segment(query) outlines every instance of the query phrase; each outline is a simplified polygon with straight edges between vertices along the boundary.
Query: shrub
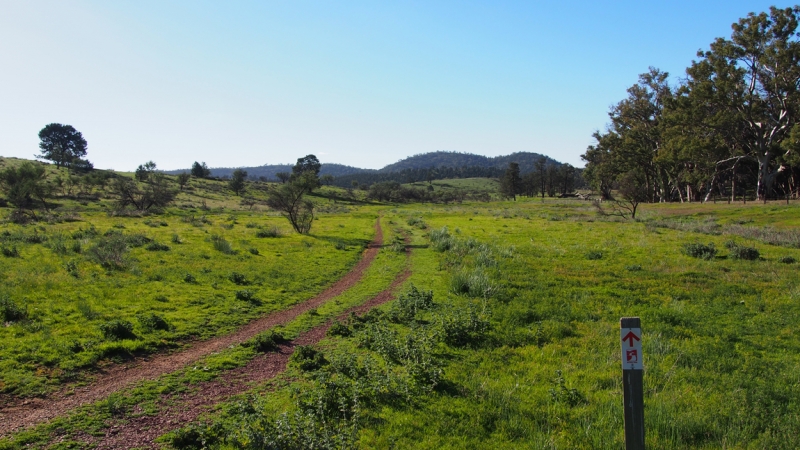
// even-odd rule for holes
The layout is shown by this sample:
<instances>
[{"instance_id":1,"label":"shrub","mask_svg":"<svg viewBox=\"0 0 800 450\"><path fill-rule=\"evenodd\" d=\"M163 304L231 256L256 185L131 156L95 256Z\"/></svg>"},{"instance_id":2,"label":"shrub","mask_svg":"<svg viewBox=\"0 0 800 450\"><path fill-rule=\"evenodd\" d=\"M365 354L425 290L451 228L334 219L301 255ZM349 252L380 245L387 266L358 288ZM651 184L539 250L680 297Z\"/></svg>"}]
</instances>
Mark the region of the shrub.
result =
<instances>
[{"instance_id":1,"label":"shrub","mask_svg":"<svg viewBox=\"0 0 800 450\"><path fill-rule=\"evenodd\" d=\"M93 247L89 249L89 257L105 268L111 270L121 270L127 268L129 264L127 256L129 250L127 241L122 235L112 235L101 239Z\"/></svg>"},{"instance_id":2,"label":"shrub","mask_svg":"<svg viewBox=\"0 0 800 450\"><path fill-rule=\"evenodd\" d=\"M636 265L629 265L625 267L625 270L633 272L636 271L640 271L642 270L642 266L638 264L634 264Z\"/></svg>"},{"instance_id":3,"label":"shrub","mask_svg":"<svg viewBox=\"0 0 800 450\"><path fill-rule=\"evenodd\" d=\"M219 235L213 235L209 238L215 250L219 251L225 254L234 254L235 252L230 244L223 236Z\"/></svg>"},{"instance_id":4,"label":"shrub","mask_svg":"<svg viewBox=\"0 0 800 450\"><path fill-rule=\"evenodd\" d=\"M249 290L239 290L235 292L235 298L238 300L246 301L255 305L259 305L261 304L260 300L256 297L254 292Z\"/></svg>"},{"instance_id":5,"label":"shrub","mask_svg":"<svg viewBox=\"0 0 800 450\"><path fill-rule=\"evenodd\" d=\"M259 334L249 341L244 344L251 347L253 347L256 351L264 353L276 350L280 344L286 342L286 339L279 333L271 330L264 333Z\"/></svg>"},{"instance_id":6,"label":"shrub","mask_svg":"<svg viewBox=\"0 0 800 450\"><path fill-rule=\"evenodd\" d=\"M303 346L301 345L296 347L295 351L290 358L290 363L303 371L314 371L319 369L328 363L328 362L322 353L310 346Z\"/></svg>"},{"instance_id":7,"label":"shrub","mask_svg":"<svg viewBox=\"0 0 800 450\"><path fill-rule=\"evenodd\" d=\"M440 229L431 231L429 237L433 245L435 250L440 252L444 252L451 249L455 244L454 240L448 231L446 226Z\"/></svg>"},{"instance_id":8,"label":"shrub","mask_svg":"<svg viewBox=\"0 0 800 450\"><path fill-rule=\"evenodd\" d=\"M591 251L586 254L586 258L589 260L598 260L602 259L603 255L604 254L600 251Z\"/></svg>"},{"instance_id":9,"label":"shrub","mask_svg":"<svg viewBox=\"0 0 800 450\"><path fill-rule=\"evenodd\" d=\"M407 220L408 225L418 227L416 228L423 229L427 229L427 225L423 219L418 217L412 217Z\"/></svg>"},{"instance_id":10,"label":"shrub","mask_svg":"<svg viewBox=\"0 0 800 450\"><path fill-rule=\"evenodd\" d=\"M168 330L171 328L169 323L165 319L160 316L156 314L151 312L152 313L143 313L137 315L137 319L144 330Z\"/></svg>"},{"instance_id":11,"label":"shrub","mask_svg":"<svg viewBox=\"0 0 800 450\"><path fill-rule=\"evenodd\" d=\"M71 248L74 253L79 254L82 252L82 245L80 241L76 241L72 244Z\"/></svg>"},{"instance_id":12,"label":"shrub","mask_svg":"<svg viewBox=\"0 0 800 450\"><path fill-rule=\"evenodd\" d=\"M471 297L488 297L494 288L485 272L480 267L470 271L466 269L464 269L454 274L451 280L451 292L458 294L465 294Z\"/></svg>"},{"instance_id":13,"label":"shrub","mask_svg":"<svg viewBox=\"0 0 800 450\"><path fill-rule=\"evenodd\" d=\"M171 242L175 244L180 244L183 242L178 234L173 234L171 238Z\"/></svg>"},{"instance_id":14,"label":"shrub","mask_svg":"<svg viewBox=\"0 0 800 450\"><path fill-rule=\"evenodd\" d=\"M19 306L5 294L0 297L0 316L3 320L3 322L17 322L25 320L28 316L27 309Z\"/></svg>"},{"instance_id":15,"label":"shrub","mask_svg":"<svg viewBox=\"0 0 800 450\"><path fill-rule=\"evenodd\" d=\"M249 253L250 253L253 255L258 256L260 253L258 249L254 247L249 247L251 248L248 248Z\"/></svg>"},{"instance_id":16,"label":"shrub","mask_svg":"<svg viewBox=\"0 0 800 450\"><path fill-rule=\"evenodd\" d=\"M16 246L15 245L8 247L4 245L0 247L0 252L6 257L19 257L20 255L18 250Z\"/></svg>"},{"instance_id":17,"label":"shrub","mask_svg":"<svg viewBox=\"0 0 800 450\"><path fill-rule=\"evenodd\" d=\"M710 260L714 258L717 254L717 250L713 243L706 244L698 243L688 243L683 245L682 252L686 255L692 257L706 260Z\"/></svg>"},{"instance_id":18,"label":"shrub","mask_svg":"<svg viewBox=\"0 0 800 450\"><path fill-rule=\"evenodd\" d=\"M186 273L183 278L184 282L193 284L197 282L196 278L190 273Z\"/></svg>"},{"instance_id":19,"label":"shrub","mask_svg":"<svg viewBox=\"0 0 800 450\"><path fill-rule=\"evenodd\" d=\"M341 241L337 241L334 245L337 250L347 250L347 247L345 243Z\"/></svg>"},{"instance_id":20,"label":"shrub","mask_svg":"<svg viewBox=\"0 0 800 450\"><path fill-rule=\"evenodd\" d=\"M126 242L132 247L140 247L151 242L153 240L142 234L132 234L125 236Z\"/></svg>"},{"instance_id":21,"label":"shrub","mask_svg":"<svg viewBox=\"0 0 800 450\"><path fill-rule=\"evenodd\" d=\"M350 337L352 334L352 330L348 326L343 324L337 320L329 328L326 333L327 336L331 336Z\"/></svg>"},{"instance_id":22,"label":"shrub","mask_svg":"<svg viewBox=\"0 0 800 450\"><path fill-rule=\"evenodd\" d=\"M272 228L258 230L256 233L256 237L261 238L273 238L281 236L281 230L276 226L270 227Z\"/></svg>"},{"instance_id":23,"label":"shrub","mask_svg":"<svg viewBox=\"0 0 800 450\"><path fill-rule=\"evenodd\" d=\"M235 284L240 285L249 285L250 281L248 280L244 274L234 271L228 276L229 280Z\"/></svg>"},{"instance_id":24,"label":"shrub","mask_svg":"<svg viewBox=\"0 0 800 450\"><path fill-rule=\"evenodd\" d=\"M72 276L76 278L80 277L79 276L79 272L78 267L76 261L72 260L65 263L64 266L65 270Z\"/></svg>"},{"instance_id":25,"label":"shrub","mask_svg":"<svg viewBox=\"0 0 800 450\"><path fill-rule=\"evenodd\" d=\"M740 246L734 243L729 246L727 242L725 247L728 247L730 251L730 255L732 259L749 260L755 260L759 259L760 255L759 251L755 248L743 246Z\"/></svg>"},{"instance_id":26,"label":"shrub","mask_svg":"<svg viewBox=\"0 0 800 450\"><path fill-rule=\"evenodd\" d=\"M471 346L480 342L484 339L490 328L490 326L485 313L479 314L471 304L468 308L451 308L438 315L437 320L441 330L444 342L452 346L459 347Z\"/></svg>"},{"instance_id":27,"label":"shrub","mask_svg":"<svg viewBox=\"0 0 800 450\"><path fill-rule=\"evenodd\" d=\"M778 259L779 262L786 264L793 264L797 261L796 260L794 257L790 256L783 256Z\"/></svg>"},{"instance_id":28,"label":"shrub","mask_svg":"<svg viewBox=\"0 0 800 450\"><path fill-rule=\"evenodd\" d=\"M408 323L415 320L419 311L428 310L434 307L432 291L421 291L413 285L407 291L401 294L395 302L394 301L386 314L387 319L396 323Z\"/></svg>"},{"instance_id":29,"label":"shrub","mask_svg":"<svg viewBox=\"0 0 800 450\"><path fill-rule=\"evenodd\" d=\"M131 339L136 337L133 332L133 326L131 322L124 320L112 320L99 325L100 330L106 338L110 340Z\"/></svg>"},{"instance_id":30,"label":"shrub","mask_svg":"<svg viewBox=\"0 0 800 450\"><path fill-rule=\"evenodd\" d=\"M76 240L83 239L88 239L96 237L99 233L97 229L92 225L87 229L85 230L81 228L78 230L72 233L72 238Z\"/></svg>"},{"instance_id":31,"label":"shrub","mask_svg":"<svg viewBox=\"0 0 800 450\"><path fill-rule=\"evenodd\" d=\"M169 245L159 243L155 241L154 241L150 243L144 248L149 251L169 251L170 249Z\"/></svg>"},{"instance_id":32,"label":"shrub","mask_svg":"<svg viewBox=\"0 0 800 450\"><path fill-rule=\"evenodd\" d=\"M66 244L63 239L59 237L52 240L49 245L50 249L56 254L61 255L65 255L67 252L67 248Z\"/></svg>"}]
</instances>

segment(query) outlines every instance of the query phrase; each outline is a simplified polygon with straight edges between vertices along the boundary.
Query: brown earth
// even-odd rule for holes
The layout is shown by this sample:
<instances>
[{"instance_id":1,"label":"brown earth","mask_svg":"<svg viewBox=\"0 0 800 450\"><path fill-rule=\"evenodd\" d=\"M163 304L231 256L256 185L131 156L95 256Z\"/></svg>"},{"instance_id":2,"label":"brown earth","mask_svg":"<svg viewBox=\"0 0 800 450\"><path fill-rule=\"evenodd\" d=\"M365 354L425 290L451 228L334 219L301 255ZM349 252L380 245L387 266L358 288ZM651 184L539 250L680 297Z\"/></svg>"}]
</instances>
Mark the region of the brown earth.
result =
<instances>
[{"instance_id":1,"label":"brown earth","mask_svg":"<svg viewBox=\"0 0 800 450\"><path fill-rule=\"evenodd\" d=\"M100 438L85 436L87 444L92 444L103 450L137 448L159 448L154 440L163 434L191 423L212 407L227 400L232 396L246 392L258 384L273 378L285 370L290 357L297 345L312 345L324 338L332 322L328 322L303 333L296 339L286 344L280 345L277 351L256 357L245 366L228 371L217 379L202 383L192 392L162 398L159 406L163 408L155 415L142 415L124 418L113 425L107 430L106 435ZM352 308L340 316L340 320L352 312L360 315L372 308L393 299L395 290L410 276L410 271L406 270L397 276L390 287L363 304Z\"/></svg>"},{"instance_id":2,"label":"brown earth","mask_svg":"<svg viewBox=\"0 0 800 450\"><path fill-rule=\"evenodd\" d=\"M272 327L287 323L301 314L339 295L357 283L374 260L383 242L382 230L379 218L375 225L376 234L363 256L353 269L326 290L313 298L293 306L286 310L276 312L250 322L235 332L200 342L192 343L189 347L173 353L161 353L135 359L124 364L115 364L102 369L91 383L81 387L69 386L45 397L28 399L0 398L0 437L5 437L24 429L62 415L80 406L95 402L140 381L153 379L184 367L210 354L243 342ZM282 358L288 358L292 347L288 347L283 352L257 358L253 361L275 358L274 362L266 363L264 370L276 370L274 364ZM239 370L231 370L232 377ZM298 342L302 336L292 342Z\"/></svg>"}]
</instances>

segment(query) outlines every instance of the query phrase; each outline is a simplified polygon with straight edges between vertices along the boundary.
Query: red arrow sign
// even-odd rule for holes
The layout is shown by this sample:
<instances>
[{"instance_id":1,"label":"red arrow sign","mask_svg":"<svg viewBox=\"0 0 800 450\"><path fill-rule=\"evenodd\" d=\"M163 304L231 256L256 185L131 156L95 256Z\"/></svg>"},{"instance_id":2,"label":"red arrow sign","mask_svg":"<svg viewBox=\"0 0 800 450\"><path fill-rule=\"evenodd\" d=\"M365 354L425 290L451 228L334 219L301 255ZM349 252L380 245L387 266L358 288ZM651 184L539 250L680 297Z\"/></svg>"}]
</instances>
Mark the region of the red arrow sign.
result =
<instances>
[{"instance_id":1,"label":"red arrow sign","mask_svg":"<svg viewBox=\"0 0 800 450\"><path fill-rule=\"evenodd\" d=\"M630 331L621 339L624 343L627 339L629 342L629 346L632 347L634 346L634 340L639 341L640 341L640 338L635 334L631 331Z\"/></svg>"}]
</instances>

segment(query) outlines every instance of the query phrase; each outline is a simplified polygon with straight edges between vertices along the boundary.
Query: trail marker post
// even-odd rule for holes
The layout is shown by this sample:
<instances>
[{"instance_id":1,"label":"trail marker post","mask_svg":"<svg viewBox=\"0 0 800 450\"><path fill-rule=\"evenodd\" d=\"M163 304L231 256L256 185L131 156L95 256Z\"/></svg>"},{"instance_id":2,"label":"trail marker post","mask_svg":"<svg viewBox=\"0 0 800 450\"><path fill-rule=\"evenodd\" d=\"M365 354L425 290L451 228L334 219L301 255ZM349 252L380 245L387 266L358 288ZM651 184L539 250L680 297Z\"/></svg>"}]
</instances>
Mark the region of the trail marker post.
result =
<instances>
[{"instance_id":1,"label":"trail marker post","mask_svg":"<svg viewBox=\"0 0 800 450\"><path fill-rule=\"evenodd\" d=\"M620 331L622 354L622 366L624 397L624 411L625 445L626 450L645 450L644 408L643 401L643 375L641 329L640 317L627 317L620 319Z\"/></svg>"}]
</instances>

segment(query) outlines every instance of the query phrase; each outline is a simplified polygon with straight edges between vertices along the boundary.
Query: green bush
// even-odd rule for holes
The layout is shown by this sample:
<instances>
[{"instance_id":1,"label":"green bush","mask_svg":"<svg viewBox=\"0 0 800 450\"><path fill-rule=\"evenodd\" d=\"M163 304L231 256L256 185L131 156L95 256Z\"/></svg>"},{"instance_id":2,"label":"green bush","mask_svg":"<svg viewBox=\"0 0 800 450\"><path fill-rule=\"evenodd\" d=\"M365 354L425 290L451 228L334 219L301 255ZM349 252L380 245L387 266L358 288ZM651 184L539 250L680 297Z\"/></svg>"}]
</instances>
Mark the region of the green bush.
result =
<instances>
[{"instance_id":1,"label":"green bush","mask_svg":"<svg viewBox=\"0 0 800 450\"><path fill-rule=\"evenodd\" d=\"M330 336L349 337L352 335L352 330L347 325L343 324L336 319L333 324L327 329L326 335Z\"/></svg>"},{"instance_id":2,"label":"green bush","mask_svg":"<svg viewBox=\"0 0 800 450\"><path fill-rule=\"evenodd\" d=\"M103 267L110 270L123 270L129 266L127 255L129 251L127 239L120 235L112 235L101 238L88 252L91 259L98 263Z\"/></svg>"},{"instance_id":3,"label":"green bush","mask_svg":"<svg viewBox=\"0 0 800 450\"><path fill-rule=\"evenodd\" d=\"M260 300L256 297L254 292L249 290L239 290L235 292L235 298L238 300L246 301L255 305L259 305L261 304Z\"/></svg>"},{"instance_id":4,"label":"green bush","mask_svg":"<svg viewBox=\"0 0 800 450\"><path fill-rule=\"evenodd\" d=\"M279 333L271 330L264 333L259 334L244 344L247 346L253 347L256 351L264 353L276 350L280 344L286 342L286 339Z\"/></svg>"},{"instance_id":5,"label":"green bush","mask_svg":"<svg viewBox=\"0 0 800 450\"><path fill-rule=\"evenodd\" d=\"M20 255L18 250L16 246L15 245L8 247L4 245L0 247L0 253L1 253L6 257L19 257Z\"/></svg>"},{"instance_id":6,"label":"green bush","mask_svg":"<svg viewBox=\"0 0 800 450\"><path fill-rule=\"evenodd\" d=\"M440 328L444 342L451 346L458 347L474 346L483 341L490 329L490 325L485 313L479 314L471 304L468 308L449 308L441 313L435 318Z\"/></svg>"},{"instance_id":7,"label":"green bush","mask_svg":"<svg viewBox=\"0 0 800 450\"><path fill-rule=\"evenodd\" d=\"M170 249L169 245L159 243L155 241L154 241L150 243L144 248L149 251L169 251Z\"/></svg>"},{"instance_id":8,"label":"green bush","mask_svg":"<svg viewBox=\"0 0 800 450\"><path fill-rule=\"evenodd\" d=\"M280 237L281 233L280 229L275 226L271 227L272 228L258 230L256 233L256 237L261 238L273 238Z\"/></svg>"},{"instance_id":9,"label":"green bush","mask_svg":"<svg viewBox=\"0 0 800 450\"><path fill-rule=\"evenodd\" d=\"M253 255L258 256L260 253L258 249L254 247L249 247L251 248L248 248L249 253L250 253Z\"/></svg>"},{"instance_id":10,"label":"green bush","mask_svg":"<svg viewBox=\"0 0 800 450\"><path fill-rule=\"evenodd\" d=\"M131 322L124 320L111 320L100 325L99 327L105 338L111 340L132 339L136 337L133 331L133 325Z\"/></svg>"},{"instance_id":11,"label":"green bush","mask_svg":"<svg viewBox=\"0 0 800 450\"><path fill-rule=\"evenodd\" d=\"M796 263L797 260L792 256L784 256L782 257L781 257L777 260L781 263L788 264L792 264Z\"/></svg>"},{"instance_id":12,"label":"green bush","mask_svg":"<svg viewBox=\"0 0 800 450\"><path fill-rule=\"evenodd\" d=\"M244 274L234 271L228 276L228 279L232 282L237 285L249 285L250 281L248 280Z\"/></svg>"},{"instance_id":13,"label":"green bush","mask_svg":"<svg viewBox=\"0 0 800 450\"><path fill-rule=\"evenodd\" d=\"M760 253L756 248L743 246L733 243L729 242L725 245L730 249L730 257L734 259L747 260L756 260L760 258Z\"/></svg>"},{"instance_id":14,"label":"green bush","mask_svg":"<svg viewBox=\"0 0 800 450\"><path fill-rule=\"evenodd\" d=\"M290 364L298 368L303 371L314 371L319 369L328 363L322 352L319 351L310 346L305 346L299 345L295 350L290 358Z\"/></svg>"},{"instance_id":15,"label":"green bush","mask_svg":"<svg viewBox=\"0 0 800 450\"><path fill-rule=\"evenodd\" d=\"M717 250L713 243L706 244L698 243L686 243L682 249L682 253L688 256L692 257L706 260L710 260L714 258L717 254Z\"/></svg>"},{"instance_id":16,"label":"green bush","mask_svg":"<svg viewBox=\"0 0 800 450\"><path fill-rule=\"evenodd\" d=\"M3 320L3 322L19 322L27 319L28 317L27 309L19 306L6 295L0 295L0 316Z\"/></svg>"},{"instance_id":17,"label":"green bush","mask_svg":"<svg viewBox=\"0 0 800 450\"><path fill-rule=\"evenodd\" d=\"M162 317L156 314L151 312L152 313L143 313L137 315L137 319L142 327L144 329L149 331L152 330L170 330L171 328L170 324Z\"/></svg>"},{"instance_id":18,"label":"green bush","mask_svg":"<svg viewBox=\"0 0 800 450\"><path fill-rule=\"evenodd\" d=\"M494 288L485 272L479 267L471 270L467 269L463 269L453 275L451 282L451 291L456 294L465 294L471 297L486 297L490 295Z\"/></svg>"},{"instance_id":19,"label":"green bush","mask_svg":"<svg viewBox=\"0 0 800 450\"><path fill-rule=\"evenodd\" d=\"M604 254L600 251L591 251L586 254L586 258L589 260L598 260L602 259L603 255Z\"/></svg>"},{"instance_id":20,"label":"green bush","mask_svg":"<svg viewBox=\"0 0 800 450\"><path fill-rule=\"evenodd\" d=\"M187 283L193 284L197 282L196 277L190 273L186 273L184 276L183 281Z\"/></svg>"},{"instance_id":21,"label":"green bush","mask_svg":"<svg viewBox=\"0 0 800 450\"><path fill-rule=\"evenodd\" d=\"M387 319L396 323L409 323L415 320L419 311L428 310L434 307L432 291L421 291L412 284L409 289L400 295L397 300L392 303L386 314Z\"/></svg>"},{"instance_id":22,"label":"green bush","mask_svg":"<svg viewBox=\"0 0 800 450\"><path fill-rule=\"evenodd\" d=\"M219 235L213 235L209 238L215 250L225 254L235 254L235 252L230 244L223 236Z\"/></svg>"}]
</instances>

